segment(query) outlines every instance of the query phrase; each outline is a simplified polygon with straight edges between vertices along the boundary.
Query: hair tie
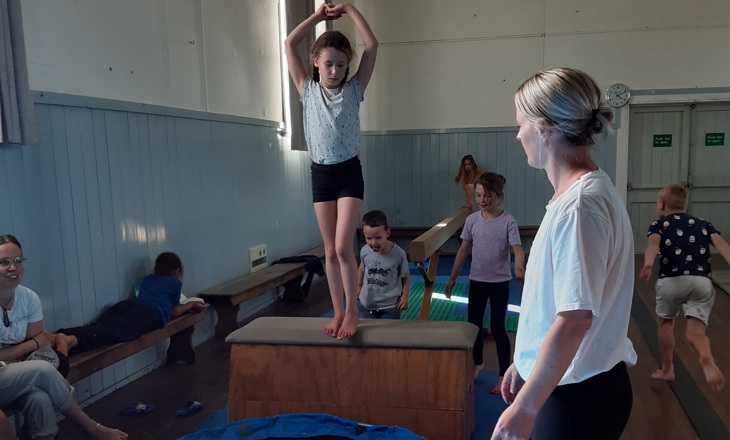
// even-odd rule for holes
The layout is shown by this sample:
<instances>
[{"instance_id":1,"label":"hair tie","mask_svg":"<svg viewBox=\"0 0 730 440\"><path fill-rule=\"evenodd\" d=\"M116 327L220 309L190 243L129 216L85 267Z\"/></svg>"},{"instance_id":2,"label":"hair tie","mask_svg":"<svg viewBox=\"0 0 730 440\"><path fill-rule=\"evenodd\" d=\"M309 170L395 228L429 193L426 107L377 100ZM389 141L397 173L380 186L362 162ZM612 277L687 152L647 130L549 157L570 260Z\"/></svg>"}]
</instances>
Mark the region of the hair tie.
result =
<instances>
[{"instance_id":1,"label":"hair tie","mask_svg":"<svg viewBox=\"0 0 730 440\"><path fill-rule=\"evenodd\" d=\"M593 120L597 120L597 117L600 112L600 110L601 109L597 108L593 110L592 111L592 118Z\"/></svg>"}]
</instances>

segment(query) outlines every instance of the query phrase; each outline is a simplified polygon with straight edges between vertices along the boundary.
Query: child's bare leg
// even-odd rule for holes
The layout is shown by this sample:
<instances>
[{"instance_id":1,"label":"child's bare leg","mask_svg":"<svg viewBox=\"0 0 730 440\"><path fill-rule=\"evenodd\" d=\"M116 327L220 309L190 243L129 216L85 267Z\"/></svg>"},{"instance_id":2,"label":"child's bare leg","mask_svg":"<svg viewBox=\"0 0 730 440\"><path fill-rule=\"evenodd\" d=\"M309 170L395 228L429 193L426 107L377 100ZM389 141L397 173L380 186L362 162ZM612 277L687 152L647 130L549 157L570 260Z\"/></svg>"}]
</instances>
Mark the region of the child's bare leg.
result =
<instances>
[{"instance_id":1,"label":"child's bare leg","mask_svg":"<svg viewBox=\"0 0 730 440\"><path fill-rule=\"evenodd\" d=\"M336 262L336 256L333 263L329 263L329 258L327 258L326 268L328 285L331 299L333 304L333 309L334 315L332 320L323 328L323 332L329 336L336 337L345 317L342 280L341 280L339 263Z\"/></svg>"},{"instance_id":2,"label":"child's bare leg","mask_svg":"<svg viewBox=\"0 0 730 440\"><path fill-rule=\"evenodd\" d=\"M362 200L352 197L345 197L337 200L337 213L336 252L340 267L340 273L347 301L344 319L337 333L337 338L342 339L352 337L356 332L359 319L357 307L357 300L359 293L357 289L357 264L353 247L353 239L359 217Z\"/></svg>"},{"instance_id":3,"label":"child's bare leg","mask_svg":"<svg viewBox=\"0 0 730 440\"><path fill-rule=\"evenodd\" d=\"M341 326L337 335L337 338L341 339L345 339L353 336L356 332L359 320L359 316L357 308L357 292L354 292L354 295L347 295L346 300L345 316Z\"/></svg>"},{"instance_id":4,"label":"child's bare leg","mask_svg":"<svg viewBox=\"0 0 730 440\"><path fill-rule=\"evenodd\" d=\"M78 340L76 336L70 335L66 335L62 333L56 333L54 336L55 346L57 351L66 356L68 356L69 350L70 350L78 345Z\"/></svg>"},{"instance_id":5,"label":"child's bare leg","mask_svg":"<svg viewBox=\"0 0 730 440\"><path fill-rule=\"evenodd\" d=\"M725 384L725 378L722 372L716 364L711 351L710 341L706 334L706 328L704 323L698 319L688 316L687 319L686 336L692 346L698 354L700 363L704 372L707 384L711 387L718 391L722 390Z\"/></svg>"},{"instance_id":6,"label":"child's bare leg","mask_svg":"<svg viewBox=\"0 0 730 440\"><path fill-rule=\"evenodd\" d=\"M498 376L498 379L495 385L490 391L491 394L501 394L501 388L503 380L503 376Z\"/></svg>"},{"instance_id":7,"label":"child's bare leg","mask_svg":"<svg viewBox=\"0 0 730 440\"><path fill-rule=\"evenodd\" d=\"M325 261L327 281L334 311L334 318L323 328L323 332L329 336L336 337L345 317L345 313L343 301L344 288L341 274L341 270L336 250L337 206L335 201L314 203L314 209L321 235L322 235L325 249Z\"/></svg>"},{"instance_id":8,"label":"child's bare leg","mask_svg":"<svg viewBox=\"0 0 730 440\"><path fill-rule=\"evenodd\" d=\"M673 363L673 356L675 344L674 329L674 320L659 317L658 320L658 338L661 364L660 369L655 370L651 375L652 378L660 380L672 381L675 379Z\"/></svg>"},{"instance_id":9,"label":"child's bare leg","mask_svg":"<svg viewBox=\"0 0 730 440\"><path fill-rule=\"evenodd\" d=\"M323 333L335 338L345 318L345 308L343 298L344 289L340 272L340 266L336 256L332 257L331 263L329 255L326 258L326 267L327 279L330 295L333 305L334 317L323 329Z\"/></svg>"}]
</instances>

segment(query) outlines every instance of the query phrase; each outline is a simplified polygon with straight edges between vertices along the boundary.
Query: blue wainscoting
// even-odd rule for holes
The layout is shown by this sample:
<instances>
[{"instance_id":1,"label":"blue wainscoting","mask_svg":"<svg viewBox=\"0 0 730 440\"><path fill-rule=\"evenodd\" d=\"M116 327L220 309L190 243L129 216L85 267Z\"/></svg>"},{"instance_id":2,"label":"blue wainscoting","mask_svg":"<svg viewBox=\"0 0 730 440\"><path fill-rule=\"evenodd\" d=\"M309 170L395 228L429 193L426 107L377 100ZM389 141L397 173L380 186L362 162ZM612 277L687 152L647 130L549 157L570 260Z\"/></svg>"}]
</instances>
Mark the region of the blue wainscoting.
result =
<instances>
[{"instance_id":1,"label":"blue wainscoting","mask_svg":"<svg viewBox=\"0 0 730 440\"><path fill-rule=\"evenodd\" d=\"M278 123L83 97L35 93L35 103L40 133L40 145L0 146L0 233L11 233L19 237L28 260L24 284L38 293L43 303L45 329L49 330L91 322L101 309L128 296L140 278L151 271L155 257L162 251L178 252L184 264L183 294L194 295L203 289L248 273L248 248L265 243L271 259L296 254L321 243L312 208L308 152L290 151L277 134ZM165 344L160 344L77 384L81 401L109 390L146 371L164 358ZM196 327L195 342L207 339L213 332L213 311ZM264 296L242 307L242 315L272 299Z\"/></svg>"},{"instance_id":2,"label":"blue wainscoting","mask_svg":"<svg viewBox=\"0 0 730 440\"><path fill-rule=\"evenodd\" d=\"M503 208L514 216L520 225L537 225L541 221L545 207L553 192L545 172L528 167L521 143L516 139L517 127L437 130L431 131L426 130L375 132L364 132L361 158L365 172L366 188L364 210L381 209L387 213L390 226L430 227L447 217L464 202L463 191L454 180L462 157L471 153L479 167L486 171L493 171L504 175L507 181ZM615 136L596 136L597 143L593 156L601 167L611 176L615 176L616 162Z\"/></svg>"}]
</instances>

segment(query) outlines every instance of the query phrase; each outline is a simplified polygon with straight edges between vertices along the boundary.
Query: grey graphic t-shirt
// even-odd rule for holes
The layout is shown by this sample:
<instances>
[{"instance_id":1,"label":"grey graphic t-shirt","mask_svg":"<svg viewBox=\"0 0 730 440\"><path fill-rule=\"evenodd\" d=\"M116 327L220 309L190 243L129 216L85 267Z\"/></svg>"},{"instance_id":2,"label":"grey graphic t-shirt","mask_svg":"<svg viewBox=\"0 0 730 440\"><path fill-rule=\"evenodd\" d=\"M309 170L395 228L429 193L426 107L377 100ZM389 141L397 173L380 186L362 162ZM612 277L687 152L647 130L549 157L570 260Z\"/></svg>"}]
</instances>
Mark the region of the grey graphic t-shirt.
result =
<instances>
[{"instance_id":1,"label":"grey graphic t-shirt","mask_svg":"<svg viewBox=\"0 0 730 440\"><path fill-rule=\"evenodd\" d=\"M386 253L376 253L367 245L363 246L360 253L364 277L360 298L361 304L366 308L372 310L391 308L395 306L402 291L402 279L409 269L406 252L394 242L392 249Z\"/></svg>"}]
</instances>

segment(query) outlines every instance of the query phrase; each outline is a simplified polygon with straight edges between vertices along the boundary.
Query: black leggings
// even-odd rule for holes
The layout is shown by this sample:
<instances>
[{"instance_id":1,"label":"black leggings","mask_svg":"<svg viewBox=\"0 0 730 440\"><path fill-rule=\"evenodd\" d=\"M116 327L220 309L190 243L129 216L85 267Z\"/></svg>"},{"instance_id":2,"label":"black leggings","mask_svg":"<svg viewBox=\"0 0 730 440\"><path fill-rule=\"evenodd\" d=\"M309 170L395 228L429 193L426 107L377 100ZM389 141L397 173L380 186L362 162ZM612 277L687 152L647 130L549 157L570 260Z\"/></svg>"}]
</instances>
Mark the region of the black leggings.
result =
<instances>
[{"instance_id":1,"label":"black leggings","mask_svg":"<svg viewBox=\"0 0 730 440\"><path fill-rule=\"evenodd\" d=\"M505 318L507 310L509 295L509 281L493 283L470 280L468 307L468 321L479 328L473 350L474 365L480 365L484 364L483 353L483 339L482 332L485 309L488 301L490 302L490 328L496 344L499 367L499 375L503 376L510 364L510 342L505 327Z\"/></svg>"},{"instance_id":2,"label":"black leggings","mask_svg":"<svg viewBox=\"0 0 730 440\"><path fill-rule=\"evenodd\" d=\"M609 371L594 376L579 383L557 386L537 415L532 437L532 440L581 440L585 439L600 440L614 440L619 439L628 421L632 406L632 389L625 362L620 362Z\"/></svg>"},{"instance_id":3,"label":"black leggings","mask_svg":"<svg viewBox=\"0 0 730 440\"><path fill-rule=\"evenodd\" d=\"M87 325L58 330L58 333L75 336L78 340L78 344L73 350L78 352L90 350L104 346L122 342L132 341L149 332L164 327L160 313L156 306L150 302L137 299L128 299L115 304L99 316L97 320Z\"/></svg>"}]
</instances>

